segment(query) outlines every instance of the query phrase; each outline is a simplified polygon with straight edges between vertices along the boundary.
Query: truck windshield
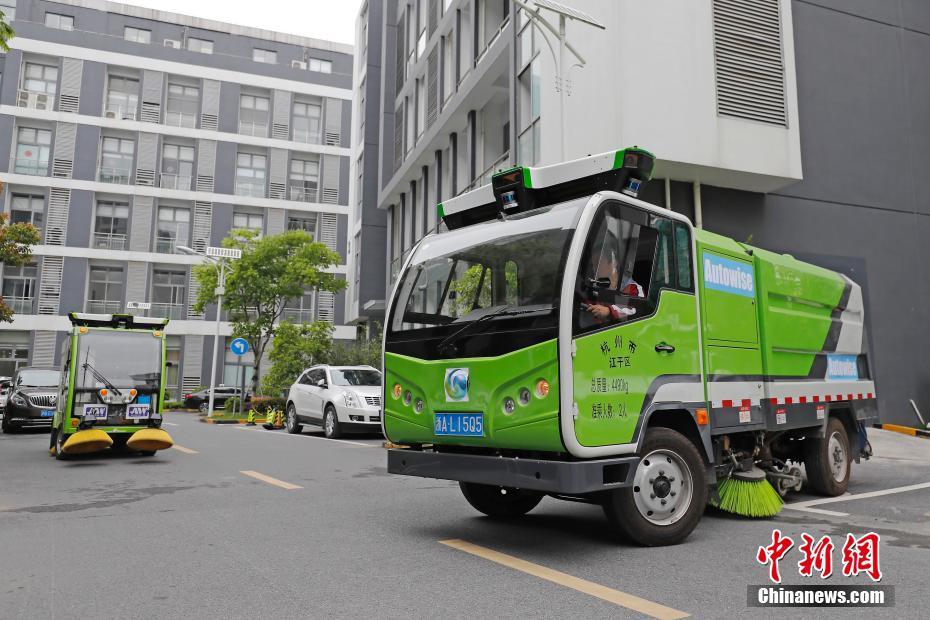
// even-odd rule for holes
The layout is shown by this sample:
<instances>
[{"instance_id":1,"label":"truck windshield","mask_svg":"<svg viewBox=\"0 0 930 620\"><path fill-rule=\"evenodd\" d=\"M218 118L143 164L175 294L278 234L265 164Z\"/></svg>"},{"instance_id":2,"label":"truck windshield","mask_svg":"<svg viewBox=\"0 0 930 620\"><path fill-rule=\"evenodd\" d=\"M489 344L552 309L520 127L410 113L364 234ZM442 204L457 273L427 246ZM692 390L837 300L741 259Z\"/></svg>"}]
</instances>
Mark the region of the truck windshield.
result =
<instances>
[{"instance_id":1,"label":"truck windshield","mask_svg":"<svg viewBox=\"0 0 930 620\"><path fill-rule=\"evenodd\" d=\"M79 338L77 350L75 384L75 388L98 389L107 387L107 382L118 388L134 387L138 389L157 390L161 379L162 358L161 339L155 337L150 332L112 331L91 331Z\"/></svg>"},{"instance_id":2,"label":"truck windshield","mask_svg":"<svg viewBox=\"0 0 930 620\"><path fill-rule=\"evenodd\" d=\"M460 341L469 355L496 355L511 350L554 337L566 255L581 207L587 202L585 198L530 212L506 220L477 225L430 237L423 241L401 278L388 328L388 344L427 339L445 349L450 336ZM492 343L477 337L515 328L519 325L531 331L507 344L499 339ZM450 356L448 351L429 351L429 347L388 347L392 351L430 358ZM467 323L483 323L463 331Z\"/></svg>"}]
</instances>

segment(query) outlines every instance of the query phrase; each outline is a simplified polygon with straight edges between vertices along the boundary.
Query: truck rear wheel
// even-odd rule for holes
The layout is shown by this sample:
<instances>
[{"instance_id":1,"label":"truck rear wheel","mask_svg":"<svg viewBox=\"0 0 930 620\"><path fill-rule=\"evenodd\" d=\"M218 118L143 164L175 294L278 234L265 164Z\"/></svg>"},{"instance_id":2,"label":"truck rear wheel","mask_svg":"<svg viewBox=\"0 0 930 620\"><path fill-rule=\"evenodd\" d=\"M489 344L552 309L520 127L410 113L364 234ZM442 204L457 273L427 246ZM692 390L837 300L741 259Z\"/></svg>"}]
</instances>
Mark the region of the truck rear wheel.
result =
<instances>
[{"instance_id":1,"label":"truck rear wheel","mask_svg":"<svg viewBox=\"0 0 930 620\"><path fill-rule=\"evenodd\" d=\"M694 530L702 515L707 499L707 488L703 459L693 444L678 432L664 428L649 428L646 433L641 459L634 474L634 482L632 486L605 492L603 508L610 523L628 540L644 546L657 546L674 545L684 540Z\"/></svg>"},{"instance_id":2,"label":"truck rear wheel","mask_svg":"<svg viewBox=\"0 0 930 620\"><path fill-rule=\"evenodd\" d=\"M460 487L465 498L472 507L488 516L496 518L511 518L523 516L538 505L543 497L542 493L526 490L464 482L460 482Z\"/></svg>"},{"instance_id":3,"label":"truck rear wheel","mask_svg":"<svg viewBox=\"0 0 930 620\"><path fill-rule=\"evenodd\" d=\"M844 424L837 418L831 417L828 421L824 438L808 438L804 440L805 450L804 461L809 486L818 493L833 497L841 495L847 491L851 466L849 439Z\"/></svg>"}]
</instances>

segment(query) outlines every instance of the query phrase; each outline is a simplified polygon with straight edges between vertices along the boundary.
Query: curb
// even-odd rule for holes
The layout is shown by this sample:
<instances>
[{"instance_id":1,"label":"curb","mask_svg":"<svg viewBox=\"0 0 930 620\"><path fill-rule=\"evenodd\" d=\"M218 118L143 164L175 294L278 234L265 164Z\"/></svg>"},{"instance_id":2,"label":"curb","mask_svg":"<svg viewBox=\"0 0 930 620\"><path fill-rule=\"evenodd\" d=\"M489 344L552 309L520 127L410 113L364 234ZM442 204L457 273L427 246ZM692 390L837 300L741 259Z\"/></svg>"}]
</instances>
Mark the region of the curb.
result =
<instances>
[{"instance_id":1,"label":"curb","mask_svg":"<svg viewBox=\"0 0 930 620\"><path fill-rule=\"evenodd\" d=\"M212 424L246 424L248 420L244 419L215 419L204 417L200 421L205 423ZM265 422L265 418L257 418L253 421L257 424L255 425L261 424Z\"/></svg>"},{"instance_id":2,"label":"curb","mask_svg":"<svg viewBox=\"0 0 930 620\"><path fill-rule=\"evenodd\" d=\"M898 433L914 437L930 439L930 430L921 429L892 424L875 424L874 427L884 430Z\"/></svg>"}]
</instances>

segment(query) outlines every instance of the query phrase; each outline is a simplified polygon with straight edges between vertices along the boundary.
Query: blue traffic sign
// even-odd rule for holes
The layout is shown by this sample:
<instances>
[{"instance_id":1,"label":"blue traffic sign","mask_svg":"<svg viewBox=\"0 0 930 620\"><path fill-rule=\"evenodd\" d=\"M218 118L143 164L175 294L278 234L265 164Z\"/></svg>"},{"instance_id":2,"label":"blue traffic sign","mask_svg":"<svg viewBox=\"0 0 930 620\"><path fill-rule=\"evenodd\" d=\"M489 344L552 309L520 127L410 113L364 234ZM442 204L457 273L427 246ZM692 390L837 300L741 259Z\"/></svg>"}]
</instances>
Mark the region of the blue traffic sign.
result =
<instances>
[{"instance_id":1,"label":"blue traffic sign","mask_svg":"<svg viewBox=\"0 0 930 620\"><path fill-rule=\"evenodd\" d=\"M249 344L246 339L240 338L235 338L230 344L230 349L232 353L238 356L245 355L249 350Z\"/></svg>"}]
</instances>

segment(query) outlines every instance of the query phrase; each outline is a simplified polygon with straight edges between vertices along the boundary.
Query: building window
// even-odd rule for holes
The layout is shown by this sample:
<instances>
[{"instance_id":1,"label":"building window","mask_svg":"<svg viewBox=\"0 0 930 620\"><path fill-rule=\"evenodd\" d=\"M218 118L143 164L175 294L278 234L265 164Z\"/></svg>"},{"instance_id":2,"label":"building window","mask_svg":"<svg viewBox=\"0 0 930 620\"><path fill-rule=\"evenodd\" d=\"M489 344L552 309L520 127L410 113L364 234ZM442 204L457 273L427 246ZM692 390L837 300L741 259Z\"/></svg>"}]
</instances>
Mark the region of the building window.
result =
<instances>
[{"instance_id":1,"label":"building window","mask_svg":"<svg viewBox=\"0 0 930 620\"><path fill-rule=\"evenodd\" d=\"M151 44L151 30L126 26L124 29L124 40L138 43L147 44Z\"/></svg>"},{"instance_id":2,"label":"building window","mask_svg":"<svg viewBox=\"0 0 930 620\"><path fill-rule=\"evenodd\" d=\"M192 37L188 37L186 44L187 50L208 54L213 54L213 42L211 41Z\"/></svg>"},{"instance_id":3,"label":"building window","mask_svg":"<svg viewBox=\"0 0 930 620\"><path fill-rule=\"evenodd\" d=\"M417 52L417 58L421 58L424 53L426 48L427 10L427 0L417 0L417 13L418 31L416 48Z\"/></svg>"},{"instance_id":4,"label":"building window","mask_svg":"<svg viewBox=\"0 0 930 620\"><path fill-rule=\"evenodd\" d=\"M282 314L281 320L296 324L312 323L314 319L314 296L312 292L307 292L299 298L288 300Z\"/></svg>"},{"instance_id":5,"label":"building window","mask_svg":"<svg viewBox=\"0 0 930 620\"><path fill-rule=\"evenodd\" d=\"M455 56L454 45L454 35L451 30L442 40L443 61L442 94L442 101L444 102L455 92L454 65Z\"/></svg>"},{"instance_id":6,"label":"building window","mask_svg":"<svg viewBox=\"0 0 930 620\"><path fill-rule=\"evenodd\" d=\"M151 312L152 316L171 319L179 319L186 318L186 311L184 307L187 277L186 271L154 269L153 273L152 304Z\"/></svg>"},{"instance_id":7,"label":"building window","mask_svg":"<svg viewBox=\"0 0 930 620\"><path fill-rule=\"evenodd\" d=\"M261 235L263 231L263 213L247 211L242 211L236 210L233 216L233 229L244 229L254 231Z\"/></svg>"},{"instance_id":8,"label":"building window","mask_svg":"<svg viewBox=\"0 0 930 620\"><path fill-rule=\"evenodd\" d=\"M121 311L124 285L123 280L123 268L119 266L91 265L89 275L88 297L86 307L86 312L97 313L112 313Z\"/></svg>"},{"instance_id":9,"label":"building window","mask_svg":"<svg viewBox=\"0 0 930 620\"><path fill-rule=\"evenodd\" d=\"M98 201L95 215L93 247L97 249L125 250L126 246L128 227L129 209L128 204L108 201Z\"/></svg>"},{"instance_id":10,"label":"building window","mask_svg":"<svg viewBox=\"0 0 930 620\"><path fill-rule=\"evenodd\" d=\"M252 153L237 153L236 180L236 195L265 197L266 180L266 156Z\"/></svg>"},{"instance_id":11,"label":"building window","mask_svg":"<svg viewBox=\"0 0 930 620\"><path fill-rule=\"evenodd\" d=\"M255 136L267 136L268 132L270 101L268 97L246 94L240 95L239 130L240 134Z\"/></svg>"},{"instance_id":12,"label":"building window","mask_svg":"<svg viewBox=\"0 0 930 620\"><path fill-rule=\"evenodd\" d=\"M308 62L308 69L311 71L319 72L328 74L332 73L332 61L319 59L315 58L310 58Z\"/></svg>"},{"instance_id":13,"label":"building window","mask_svg":"<svg viewBox=\"0 0 930 620\"><path fill-rule=\"evenodd\" d=\"M277 53L276 51L254 48L253 51L253 61L261 63L272 64L277 64Z\"/></svg>"},{"instance_id":14,"label":"building window","mask_svg":"<svg viewBox=\"0 0 930 620\"><path fill-rule=\"evenodd\" d=\"M308 233L316 240L317 220L316 215L306 214L294 214L288 216L287 227L288 230L301 230Z\"/></svg>"},{"instance_id":15,"label":"building window","mask_svg":"<svg viewBox=\"0 0 930 620\"><path fill-rule=\"evenodd\" d=\"M199 87L174 83L169 83L167 90L167 106L165 124L181 127L195 127L200 105L199 98Z\"/></svg>"},{"instance_id":16,"label":"building window","mask_svg":"<svg viewBox=\"0 0 930 620\"><path fill-rule=\"evenodd\" d=\"M14 171L19 174L40 175L47 175L51 140L51 130L24 127L20 127L17 131L17 141Z\"/></svg>"},{"instance_id":17,"label":"building window","mask_svg":"<svg viewBox=\"0 0 930 620\"><path fill-rule=\"evenodd\" d=\"M407 130L406 141L406 153L409 153L413 148L416 142L415 125L415 108L416 100L414 96L414 100L405 97L406 117L405 121Z\"/></svg>"},{"instance_id":18,"label":"building window","mask_svg":"<svg viewBox=\"0 0 930 620\"><path fill-rule=\"evenodd\" d=\"M2 296L7 305L17 314L33 314L33 302L36 292L37 265L33 263L19 266L6 265L3 269Z\"/></svg>"},{"instance_id":19,"label":"building window","mask_svg":"<svg viewBox=\"0 0 930 620\"><path fill-rule=\"evenodd\" d=\"M353 301L357 302L359 298L360 276L360 256L361 232L356 234L354 242L354 263L353 268L354 276L353 297Z\"/></svg>"},{"instance_id":20,"label":"building window","mask_svg":"<svg viewBox=\"0 0 930 620\"><path fill-rule=\"evenodd\" d=\"M520 132L517 139L518 147L518 162L522 165L535 165L540 159L540 92L541 86L540 63L538 58L532 61L521 73L518 80L519 87L518 104Z\"/></svg>"},{"instance_id":21,"label":"building window","mask_svg":"<svg viewBox=\"0 0 930 620\"><path fill-rule=\"evenodd\" d=\"M194 171L194 147L192 146L164 143L163 148L161 168L160 186L164 188L183 190L191 190Z\"/></svg>"},{"instance_id":22,"label":"building window","mask_svg":"<svg viewBox=\"0 0 930 620\"><path fill-rule=\"evenodd\" d=\"M292 159L290 166L290 195L288 199L305 202L318 202L319 162L316 160L308 160Z\"/></svg>"},{"instance_id":23,"label":"building window","mask_svg":"<svg viewBox=\"0 0 930 620\"><path fill-rule=\"evenodd\" d=\"M115 118L135 121L138 107L139 95L139 79L110 75L108 79L105 116L109 118Z\"/></svg>"},{"instance_id":24,"label":"building window","mask_svg":"<svg viewBox=\"0 0 930 620\"><path fill-rule=\"evenodd\" d=\"M163 253L174 253L177 246L187 246L189 239L191 216L190 209L181 207L165 206L159 206L158 213L156 239L156 252Z\"/></svg>"},{"instance_id":25,"label":"building window","mask_svg":"<svg viewBox=\"0 0 930 620\"><path fill-rule=\"evenodd\" d=\"M321 105L318 103L295 101L293 105L293 140L301 142L316 144L320 143L321 119Z\"/></svg>"},{"instance_id":26,"label":"building window","mask_svg":"<svg viewBox=\"0 0 930 620\"><path fill-rule=\"evenodd\" d=\"M426 101L426 90L424 78L421 78L416 81L416 136L418 140L421 137L425 129Z\"/></svg>"},{"instance_id":27,"label":"building window","mask_svg":"<svg viewBox=\"0 0 930 620\"><path fill-rule=\"evenodd\" d=\"M73 16L47 12L45 15L45 25L50 28L72 31L74 28L74 20Z\"/></svg>"},{"instance_id":28,"label":"building window","mask_svg":"<svg viewBox=\"0 0 930 620\"><path fill-rule=\"evenodd\" d=\"M134 141L125 138L109 137L102 137L101 160L98 178L100 182L124 184L129 184L134 158Z\"/></svg>"},{"instance_id":29,"label":"building window","mask_svg":"<svg viewBox=\"0 0 930 620\"><path fill-rule=\"evenodd\" d=\"M5 17L6 22L9 23L16 19L16 0L0 0L0 12L2 12Z\"/></svg>"},{"instance_id":30,"label":"building window","mask_svg":"<svg viewBox=\"0 0 930 620\"><path fill-rule=\"evenodd\" d=\"M22 195L14 194L11 199L11 206L10 223L24 223L31 224L38 229L42 228L44 220L44 196L38 195Z\"/></svg>"},{"instance_id":31,"label":"building window","mask_svg":"<svg viewBox=\"0 0 930 620\"><path fill-rule=\"evenodd\" d=\"M166 373L167 375L165 380L167 393L169 398L175 400L180 400L181 396L180 391L180 366L182 357L181 353L182 349L182 336L174 335L170 335L166 337Z\"/></svg>"},{"instance_id":32,"label":"building window","mask_svg":"<svg viewBox=\"0 0 930 620\"><path fill-rule=\"evenodd\" d=\"M53 97L57 93L58 70L57 66L44 65L39 63L27 62L25 64L23 82L23 89L30 92L43 93Z\"/></svg>"}]
</instances>

